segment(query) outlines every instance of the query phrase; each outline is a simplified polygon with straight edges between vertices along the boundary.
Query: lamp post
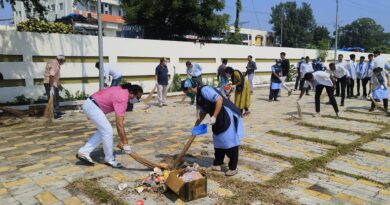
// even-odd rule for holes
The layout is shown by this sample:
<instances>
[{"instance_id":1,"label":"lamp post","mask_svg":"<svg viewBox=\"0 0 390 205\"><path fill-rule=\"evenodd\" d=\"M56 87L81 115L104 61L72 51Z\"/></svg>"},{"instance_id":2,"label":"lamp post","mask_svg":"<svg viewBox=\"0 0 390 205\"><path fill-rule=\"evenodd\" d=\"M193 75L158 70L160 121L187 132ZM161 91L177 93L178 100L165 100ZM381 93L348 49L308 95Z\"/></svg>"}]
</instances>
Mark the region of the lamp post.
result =
<instances>
[{"instance_id":1,"label":"lamp post","mask_svg":"<svg viewBox=\"0 0 390 205\"><path fill-rule=\"evenodd\" d=\"M97 2L98 6L97 4L98 12L97 10L98 22L98 41L99 59L99 88L100 90L104 89L104 67L103 65L104 61L103 56L103 47L102 28L101 9L101 0L98 0Z\"/></svg>"},{"instance_id":2,"label":"lamp post","mask_svg":"<svg viewBox=\"0 0 390 205\"><path fill-rule=\"evenodd\" d=\"M335 30L336 28L335 41L334 56L334 62L335 64L337 60L337 56L338 40L338 22L339 6L339 2L340 1L336 0L336 26Z\"/></svg>"}]
</instances>

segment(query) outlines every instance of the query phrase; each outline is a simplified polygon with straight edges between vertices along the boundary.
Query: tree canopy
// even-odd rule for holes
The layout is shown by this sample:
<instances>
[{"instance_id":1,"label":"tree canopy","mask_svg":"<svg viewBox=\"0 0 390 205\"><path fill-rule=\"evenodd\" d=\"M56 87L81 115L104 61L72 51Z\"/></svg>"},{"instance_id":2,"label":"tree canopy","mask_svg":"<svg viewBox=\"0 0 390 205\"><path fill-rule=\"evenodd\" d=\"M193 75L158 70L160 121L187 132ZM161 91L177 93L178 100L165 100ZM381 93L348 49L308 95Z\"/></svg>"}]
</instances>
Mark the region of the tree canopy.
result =
<instances>
[{"instance_id":1,"label":"tree canopy","mask_svg":"<svg viewBox=\"0 0 390 205\"><path fill-rule=\"evenodd\" d=\"M4 0L0 0L0 4L3 4L4 2L9 2L12 6L13 7L15 6L16 2L19 2L23 3L25 9L26 15L29 18L34 16L32 12L36 12L38 14L38 18L42 20L45 19L46 7L42 4L41 4L40 0Z\"/></svg>"},{"instance_id":2,"label":"tree canopy","mask_svg":"<svg viewBox=\"0 0 390 205\"><path fill-rule=\"evenodd\" d=\"M339 47L360 47L364 48L368 51L373 51L379 47L383 48L380 50L389 50L390 46L390 33L385 33L384 28L376 23L373 19L369 18L359 18L351 23L339 28L339 36L340 42Z\"/></svg>"},{"instance_id":3,"label":"tree canopy","mask_svg":"<svg viewBox=\"0 0 390 205\"><path fill-rule=\"evenodd\" d=\"M312 9L310 4L304 2L299 7L295 1L291 2L281 3L276 5L271 8L271 18L269 23L273 24L273 30L280 40L281 35L283 40L282 45L285 47L299 47L318 46L324 42L325 40L329 41L329 32L327 28L322 26L317 26L316 22L314 18ZM283 25L283 35L281 31Z\"/></svg>"},{"instance_id":4,"label":"tree canopy","mask_svg":"<svg viewBox=\"0 0 390 205\"><path fill-rule=\"evenodd\" d=\"M217 36L228 28L227 26L229 15L225 14L217 14L216 12L224 10L225 5L223 0L123 0L122 2L125 12L125 21L130 24L144 26L144 37L151 39L181 39L185 35L196 35L208 39L213 36Z\"/></svg>"}]
</instances>

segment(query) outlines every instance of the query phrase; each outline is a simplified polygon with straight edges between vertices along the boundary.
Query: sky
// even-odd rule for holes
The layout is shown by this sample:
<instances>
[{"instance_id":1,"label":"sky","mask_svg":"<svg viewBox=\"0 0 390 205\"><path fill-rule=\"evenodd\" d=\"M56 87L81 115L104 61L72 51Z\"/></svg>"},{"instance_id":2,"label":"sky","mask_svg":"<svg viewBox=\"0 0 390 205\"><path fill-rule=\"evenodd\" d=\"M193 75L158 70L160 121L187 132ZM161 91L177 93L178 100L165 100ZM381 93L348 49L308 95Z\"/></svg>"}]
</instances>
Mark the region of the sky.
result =
<instances>
[{"instance_id":1,"label":"sky","mask_svg":"<svg viewBox=\"0 0 390 205\"><path fill-rule=\"evenodd\" d=\"M373 19L384 28L386 32L390 32L390 21L388 16L386 17L390 11L390 0L339 0L339 22L340 26L351 23L353 21L358 18L365 17L369 17ZM250 28L271 31L273 26L269 24L271 7L282 2L287 2L287 0L242 0L243 9L240 22L248 22L241 27ZM326 26L332 34L335 27L336 5L336 0L297 0L296 2L300 5L304 2L311 4L314 16L318 25ZM222 12L230 14L230 23L234 23L235 9L235 0L225 0L226 5L224 11ZM0 9L0 20L0 24L9 23L6 21L1 21L3 19L12 18L12 10L10 5L6 4L4 9Z\"/></svg>"},{"instance_id":2,"label":"sky","mask_svg":"<svg viewBox=\"0 0 390 205\"><path fill-rule=\"evenodd\" d=\"M373 19L385 29L385 32L390 32L390 21L387 13L390 12L390 0L339 0L339 25L342 26L350 23L358 18L365 17L369 17ZM287 2L287 0L241 0L243 9L242 13L240 17L240 22L248 22L241 27L250 28L271 31L273 26L269 24L271 10L272 6L276 5L282 2ZM297 4L300 5L305 2L310 4L313 10L313 14L318 25L326 26L332 34L335 28L336 16L336 0L296 0ZM223 12L231 15L230 23L233 24L235 17L235 0L225 0L225 8Z\"/></svg>"}]
</instances>

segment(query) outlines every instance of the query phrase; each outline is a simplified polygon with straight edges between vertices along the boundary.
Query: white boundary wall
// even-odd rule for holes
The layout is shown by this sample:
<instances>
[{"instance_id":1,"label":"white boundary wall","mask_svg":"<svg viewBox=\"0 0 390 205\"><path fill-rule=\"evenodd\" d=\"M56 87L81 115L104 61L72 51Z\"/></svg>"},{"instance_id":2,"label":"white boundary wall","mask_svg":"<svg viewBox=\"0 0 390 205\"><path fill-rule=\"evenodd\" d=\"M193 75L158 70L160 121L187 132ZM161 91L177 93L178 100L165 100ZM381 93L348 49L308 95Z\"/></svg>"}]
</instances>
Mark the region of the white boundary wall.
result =
<instances>
[{"instance_id":1,"label":"white boundary wall","mask_svg":"<svg viewBox=\"0 0 390 205\"><path fill-rule=\"evenodd\" d=\"M151 58L169 57L170 61L168 65L170 74L173 74L174 66L177 73L185 74L185 64L183 59L210 58L215 59L215 62L200 63L204 69L204 73L215 73L222 58L232 59L229 65L244 72L246 65L246 57L251 54L257 62L258 69L254 84L266 83L269 79L270 68L273 63L273 59L279 58L279 52L287 52L287 59L298 59L303 56L317 57L318 50L274 47L264 47L218 44L204 44L189 42L168 41L104 37L104 56L109 57L109 63L114 65L126 76L141 76L141 81L132 81L142 85L145 92L149 92L154 86L153 74L159 62L118 62L117 56ZM97 37L93 36L29 33L8 31L0 33L0 55L23 55L23 62L0 62L0 71L6 79L25 79L25 86L13 87L0 87L0 102L13 101L15 96L22 95L33 98L44 95L43 85L34 84L34 79L42 79L46 62L33 62L32 56L54 56L61 54L68 56L98 57ZM94 66L94 62L83 63L79 62L68 62L62 66L61 76L66 79L98 76L98 71ZM75 83L69 82L62 85L73 93L77 91L85 91L88 95L98 90L98 83ZM362 55L367 57L367 53L356 53L357 58ZM349 52L339 52L344 54L344 58L348 59ZM328 57L333 59L333 52L329 51ZM390 59L390 55L385 55L386 59Z\"/></svg>"}]
</instances>

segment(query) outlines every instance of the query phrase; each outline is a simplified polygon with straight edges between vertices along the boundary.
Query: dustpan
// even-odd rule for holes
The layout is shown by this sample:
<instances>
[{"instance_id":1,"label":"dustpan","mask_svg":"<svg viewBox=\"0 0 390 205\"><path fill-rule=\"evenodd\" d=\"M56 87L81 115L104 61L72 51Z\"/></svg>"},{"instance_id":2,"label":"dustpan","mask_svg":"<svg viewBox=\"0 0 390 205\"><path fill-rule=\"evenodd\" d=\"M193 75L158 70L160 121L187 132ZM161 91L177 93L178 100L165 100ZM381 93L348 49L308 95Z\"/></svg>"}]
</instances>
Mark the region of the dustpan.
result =
<instances>
[{"instance_id":1,"label":"dustpan","mask_svg":"<svg viewBox=\"0 0 390 205\"><path fill-rule=\"evenodd\" d=\"M192 133L193 137L194 136L205 134L207 133L207 130L208 124L203 124L199 125L193 128Z\"/></svg>"}]
</instances>

